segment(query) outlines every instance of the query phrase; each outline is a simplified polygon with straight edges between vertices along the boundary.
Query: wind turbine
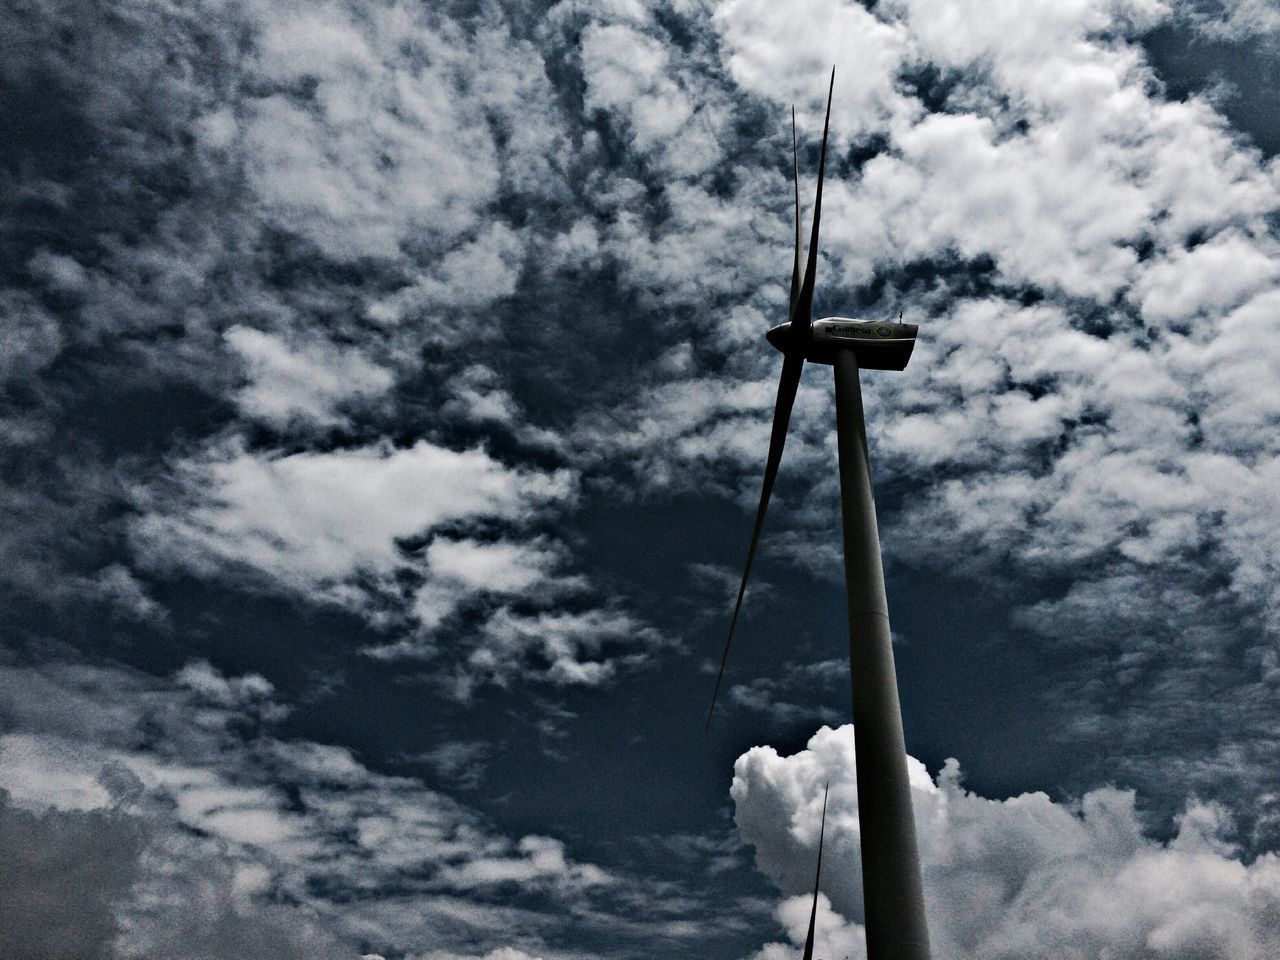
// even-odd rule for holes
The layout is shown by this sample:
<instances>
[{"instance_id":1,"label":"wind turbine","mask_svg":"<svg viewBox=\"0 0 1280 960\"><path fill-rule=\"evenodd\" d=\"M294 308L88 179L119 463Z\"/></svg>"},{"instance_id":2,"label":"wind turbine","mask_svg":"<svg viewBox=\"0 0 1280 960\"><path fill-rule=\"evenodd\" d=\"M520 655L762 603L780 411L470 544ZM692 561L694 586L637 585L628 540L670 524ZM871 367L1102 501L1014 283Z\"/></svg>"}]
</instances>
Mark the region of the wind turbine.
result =
<instances>
[{"instance_id":1,"label":"wind turbine","mask_svg":"<svg viewBox=\"0 0 1280 960\"><path fill-rule=\"evenodd\" d=\"M817 260L822 191L834 72L833 68L828 95L810 241L803 275L801 269L798 167L793 109L792 114L795 241L788 322L768 330L766 339L784 355L759 505L707 720L710 724L779 465L804 361L833 366L844 547L865 921L869 960L929 960L930 954L903 733L867 448L859 369L903 370L911 355L918 327L911 324L834 317L811 320Z\"/></svg>"}]
</instances>

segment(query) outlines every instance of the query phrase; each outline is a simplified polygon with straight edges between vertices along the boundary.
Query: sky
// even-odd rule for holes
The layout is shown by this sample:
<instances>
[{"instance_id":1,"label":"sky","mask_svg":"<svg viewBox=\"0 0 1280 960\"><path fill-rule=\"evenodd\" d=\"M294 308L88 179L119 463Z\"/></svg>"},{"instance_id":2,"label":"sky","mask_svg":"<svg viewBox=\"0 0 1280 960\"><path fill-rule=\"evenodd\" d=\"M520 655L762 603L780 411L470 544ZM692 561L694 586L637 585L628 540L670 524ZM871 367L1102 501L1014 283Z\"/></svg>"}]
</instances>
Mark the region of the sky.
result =
<instances>
[{"instance_id":1,"label":"sky","mask_svg":"<svg viewBox=\"0 0 1280 960\"><path fill-rule=\"evenodd\" d=\"M830 67L836 67L815 316L901 317L921 329L909 368L864 376L870 447L931 935L939 960L1263 960L1280 956L1280 10L1274 0L883 0L378 1L73 0L4 4L0 23L0 954L30 960L381 958L388 960L779 960L800 955L808 914L824 783L831 783L816 955L865 958L831 374L808 366L715 723L702 731L759 489L779 360L762 333L785 319L791 255L790 108L795 107L807 221Z\"/></svg>"}]
</instances>

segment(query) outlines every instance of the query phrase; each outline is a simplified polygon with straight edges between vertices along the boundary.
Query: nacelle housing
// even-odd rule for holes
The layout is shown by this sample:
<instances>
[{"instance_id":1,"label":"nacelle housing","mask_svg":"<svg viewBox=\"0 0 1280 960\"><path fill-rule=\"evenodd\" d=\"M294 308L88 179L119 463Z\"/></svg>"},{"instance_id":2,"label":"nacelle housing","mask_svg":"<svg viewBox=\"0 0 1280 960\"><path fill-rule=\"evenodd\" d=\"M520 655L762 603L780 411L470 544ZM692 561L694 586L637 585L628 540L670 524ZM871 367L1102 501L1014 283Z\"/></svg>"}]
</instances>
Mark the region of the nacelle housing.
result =
<instances>
[{"instance_id":1,"label":"nacelle housing","mask_svg":"<svg viewBox=\"0 0 1280 960\"><path fill-rule=\"evenodd\" d=\"M836 351L843 349L853 349L861 369L903 370L907 365L915 344L918 328L916 324L837 317L828 317L812 322L805 358L811 362L833 365ZM769 342L782 352L786 353L791 335L789 324L781 324L769 330L766 335Z\"/></svg>"}]
</instances>

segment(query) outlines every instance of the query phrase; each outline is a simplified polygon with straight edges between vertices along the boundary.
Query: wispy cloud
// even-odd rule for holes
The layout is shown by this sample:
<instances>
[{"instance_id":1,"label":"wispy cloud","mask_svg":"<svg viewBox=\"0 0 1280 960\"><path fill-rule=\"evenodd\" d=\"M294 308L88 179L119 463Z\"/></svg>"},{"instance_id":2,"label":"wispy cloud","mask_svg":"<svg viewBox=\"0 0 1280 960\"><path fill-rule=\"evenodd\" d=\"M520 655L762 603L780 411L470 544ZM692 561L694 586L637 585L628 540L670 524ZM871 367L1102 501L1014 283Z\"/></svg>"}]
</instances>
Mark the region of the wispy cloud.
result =
<instances>
[{"instance_id":1,"label":"wispy cloud","mask_svg":"<svg viewBox=\"0 0 1280 960\"><path fill-rule=\"evenodd\" d=\"M15 914L5 943L52 949L51 956L231 955L244 944L261 943L280 956L355 956L359 944L434 956L442 949L506 949L504 942L550 958L579 955L541 946L559 911L575 911L590 925L607 930L614 921L643 939L646 911L664 913L662 889L633 878L619 901L619 875L572 857L561 840L535 834L507 838L466 806L411 779L375 773L347 748L276 736L273 728L286 712L262 676L226 676L203 662L191 662L167 682L120 668L67 663L2 667L8 730L1 736L0 841L20 863L33 862L62 846L75 845L78 882L58 895L17 875L5 912L38 902L39 925ZM712 929L690 921L684 934L660 934L697 939ZM459 752L438 754L451 767Z\"/></svg>"}]
</instances>

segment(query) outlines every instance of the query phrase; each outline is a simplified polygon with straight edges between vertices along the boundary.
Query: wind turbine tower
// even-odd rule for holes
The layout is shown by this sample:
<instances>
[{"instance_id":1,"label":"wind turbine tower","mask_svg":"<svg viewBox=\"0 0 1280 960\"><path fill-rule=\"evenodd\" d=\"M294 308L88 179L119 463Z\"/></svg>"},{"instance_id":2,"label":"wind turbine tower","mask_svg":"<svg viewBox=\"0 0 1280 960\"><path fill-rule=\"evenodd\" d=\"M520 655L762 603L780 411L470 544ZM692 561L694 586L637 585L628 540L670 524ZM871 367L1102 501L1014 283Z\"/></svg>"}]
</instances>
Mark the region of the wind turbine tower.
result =
<instances>
[{"instance_id":1,"label":"wind turbine tower","mask_svg":"<svg viewBox=\"0 0 1280 960\"><path fill-rule=\"evenodd\" d=\"M930 953L883 572L868 456L860 379L861 369L903 370L909 360L917 335L917 325L843 318L811 319L833 76L829 88L811 236L805 269L801 274L798 166L796 157L794 111L792 117L796 228L788 322L768 330L767 340L784 355L760 501L707 723L709 727L777 472L804 361L833 366L843 531L865 923L869 960L929 960Z\"/></svg>"}]
</instances>

